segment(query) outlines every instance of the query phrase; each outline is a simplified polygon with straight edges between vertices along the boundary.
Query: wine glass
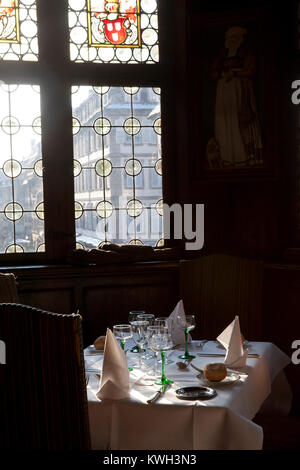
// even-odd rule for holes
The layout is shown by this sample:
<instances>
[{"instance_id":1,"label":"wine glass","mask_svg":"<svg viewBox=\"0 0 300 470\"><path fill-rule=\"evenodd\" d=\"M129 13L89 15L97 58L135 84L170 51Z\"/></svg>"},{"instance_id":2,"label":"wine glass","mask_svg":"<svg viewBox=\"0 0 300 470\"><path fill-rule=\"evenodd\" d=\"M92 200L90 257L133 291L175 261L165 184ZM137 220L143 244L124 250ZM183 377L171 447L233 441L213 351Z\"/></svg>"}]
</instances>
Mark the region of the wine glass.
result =
<instances>
[{"instance_id":1,"label":"wine glass","mask_svg":"<svg viewBox=\"0 0 300 470\"><path fill-rule=\"evenodd\" d=\"M151 343L151 349L155 352L161 352L162 366L162 375L160 380L155 381L156 384L161 385L172 383L174 382L166 378L165 373L165 352L173 348L172 336L167 330L163 331L154 332L150 339Z\"/></svg>"},{"instance_id":2,"label":"wine glass","mask_svg":"<svg viewBox=\"0 0 300 470\"><path fill-rule=\"evenodd\" d=\"M152 314L138 314L136 320L147 321L149 322L149 326L154 324L155 318L156 317ZM152 357L148 352L147 354L147 349L149 334L148 327L146 332L147 336L147 341L145 344L145 350L143 351L144 353L142 357L142 359L148 359Z\"/></svg>"},{"instance_id":3,"label":"wine glass","mask_svg":"<svg viewBox=\"0 0 300 470\"><path fill-rule=\"evenodd\" d=\"M122 349L125 353L126 355L125 348L125 344L126 340L132 338L132 329L130 324L119 324L113 326L113 333L116 338L116 339L120 340L120 344ZM132 367L128 367L129 370L132 371Z\"/></svg>"},{"instance_id":4,"label":"wine glass","mask_svg":"<svg viewBox=\"0 0 300 470\"><path fill-rule=\"evenodd\" d=\"M144 320L136 320L131 322L131 324L133 335L133 339L138 347L139 357L139 367L142 368L142 360L143 348L147 342L147 327L149 326L149 322Z\"/></svg>"},{"instance_id":5,"label":"wine glass","mask_svg":"<svg viewBox=\"0 0 300 470\"><path fill-rule=\"evenodd\" d=\"M129 324L133 323L131 322L137 320L137 316L141 314L146 314L146 311L142 310L134 310L129 312L129 316L128 318ZM139 352L138 346L134 346L130 351L130 352L137 353Z\"/></svg>"},{"instance_id":6,"label":"wine glass","mask_svg":"<svg viewBox=\"0 0 300 470\"><path fill-rule=\"evenodd\" d=\"M157 325L162 332L169 329L169 317L157 317L154 324ZM165 365L170 364L172 364L174 361L167 357L165 357ZM161 362L161 359L159 359L158 362Z\"/></svg>"},{"instance_id":7,"label":"wine glass","mask_svg":"<svg viewBox=\"0 0 300 470\"><path fill-rule=\"evenodd\" d=\"M128 339L132 338L132 329L130 324L119 324L113 326L113 333L116 338L116 339L120 340L120 344L124 352L125 348L125 341Z\"/></svg>"},{"instance_id":8,"label":"wine glass","mask_svg":"<svg viewBox=\"0 0 300 470\"><path fill-rule=\"evenodd\" d=\"M152 370L148 371L148 374L155 375L156 377L157 373L157 367L158 359L157 361L158 352L152 349L152 343L151 339L153 335L153 334L158 333L161 331L159 326L155 325L149 325L147 329L148 344L151 350L153 351L154 355L154 366Z\"/></svg>"},{"instance_id":9,"label":"wine glass","mask_svg":"<svg viewBox=\"0 0 300 470\"><path fill-rule=\"evenodd\" d=\"M189 360L193 359L196 357L194 355L190 355L188 349L188 336L189 332L193 330L195 327L195 316L193 315L177 315L176 320L177 324L180 329L184 330L185 336L185 354L179 356L179 358Z\"/></svg>"}]
</instances>

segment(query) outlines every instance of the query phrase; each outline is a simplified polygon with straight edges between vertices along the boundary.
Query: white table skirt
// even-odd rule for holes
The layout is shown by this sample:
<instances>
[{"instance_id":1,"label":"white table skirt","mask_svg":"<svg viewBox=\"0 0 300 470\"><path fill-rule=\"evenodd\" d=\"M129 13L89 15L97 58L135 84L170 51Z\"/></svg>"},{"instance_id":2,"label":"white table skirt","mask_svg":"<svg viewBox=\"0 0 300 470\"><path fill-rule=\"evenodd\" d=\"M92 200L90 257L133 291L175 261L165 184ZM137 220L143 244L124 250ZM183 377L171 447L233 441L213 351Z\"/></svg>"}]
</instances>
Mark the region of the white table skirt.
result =
<instances>
[{"instance_id":1,"label":"white table skirt","mask_svg":"<svg viewBox=\"0 0 300 470\"><path fill-rule=\"evenodd\" d=\"M145 372L138 370L131 371L131 399L118 401L106 400L100 401L96 396L100 381L91 373L88 386L89 413L92 449L131 450L186 450L261 449L263 441L263 429L251 421L271 392L274 380L291 360L272 343L251 343L249 352L255 352L261 356L257 359L248 358L245 372L249 375L242 375L240 381L230 384L219 384L214 386L218 395L210 401L183 401L176 397L175 390L183 386L201 385L195 370L190 367L186 371L179 370L176 364L180 350L173 350L168 357L175 362L166 366L166 377L174 380L174 384L156 404L146 405L147 399L153 396L159 385L144 385ZM208 362L223 362L224 358L200 357L197 352L223 352L214 341L207 343L202 350L197 350L195 341L191 347L196 356L192 363L201 368ZM86 366L101 369L102 356L86 356ZM287 393L284 398L284 406L288 407L289 397ZM137 354L129 354L129 361L137 359Z\"/></svg>"}]
</instances>

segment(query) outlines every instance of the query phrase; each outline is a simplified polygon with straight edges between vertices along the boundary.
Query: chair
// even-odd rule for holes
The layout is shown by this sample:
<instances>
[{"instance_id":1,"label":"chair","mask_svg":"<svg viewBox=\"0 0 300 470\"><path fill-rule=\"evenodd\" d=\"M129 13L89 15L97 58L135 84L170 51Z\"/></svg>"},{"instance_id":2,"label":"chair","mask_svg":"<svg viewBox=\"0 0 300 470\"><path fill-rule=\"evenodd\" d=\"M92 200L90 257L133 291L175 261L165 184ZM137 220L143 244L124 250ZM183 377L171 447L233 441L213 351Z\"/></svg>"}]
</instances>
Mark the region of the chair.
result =
<instances>
[{"instance_id":1,"label":"chair","mask_svg":"<svg viewBox=\"0 0 300 470\"><path fill-rule=\"evenodd\" d=\"M6 302L13 303L18 303L19 301L19 297L17 289L17 284L15 276L13 273L9 273L5 274L4 273L0 273L0 302L2 303Z\"/></svg>"},{"instance_id":2,"label":"chair","mask_svg":"<svg viewBox=\"0 0 300 470\"><path fill-rule=\"evenodd\" d=\"M197 316L197 329L199 337L210 339L215 338L233 319L235 315L239 315L241 330L245 338L251 340L259 340L261 336L262 322L261 314L262 308L262 295L263 263L259 261L240 258L223 254L203 256L194 260L182 261L180 265L180 289L186 312Z\"/></svg>"},{"instance_id":3,"label":"chair","mask_svg":"<svg viewBox=\"0 0 300 470\"><path fill-rule=\"evenodd\" d=\"M0 363L1 406L0 411L0 449L37 450L75 450L90 449L90 444L86 389L82 343L81 316L77 314L65 315L48 312L19 304L0 304L0 338L6 349L6 364Z\"/></svg>"}]
</instances>

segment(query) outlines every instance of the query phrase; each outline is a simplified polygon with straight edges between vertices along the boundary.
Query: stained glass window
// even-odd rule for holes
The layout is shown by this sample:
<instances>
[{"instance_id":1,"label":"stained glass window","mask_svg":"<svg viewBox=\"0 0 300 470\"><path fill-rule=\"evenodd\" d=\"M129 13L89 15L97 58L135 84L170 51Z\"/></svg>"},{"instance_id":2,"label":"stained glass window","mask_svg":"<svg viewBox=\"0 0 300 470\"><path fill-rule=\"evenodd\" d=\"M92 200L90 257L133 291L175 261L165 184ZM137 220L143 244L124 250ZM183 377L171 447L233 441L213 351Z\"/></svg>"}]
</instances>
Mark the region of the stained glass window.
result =
<instances>
[{"instance_id":1,"label":"stained glass window","mask_svg":"<svg viewBox=\"0 0 300 470\"><path fill-rule=\"evenodd\" d=\"M160 89L147 87L115 87L101 86L95 87L81 86L73 87L72 102L73 111L75 202L76 238L78 248L93 248L106 241L118 243L149 244L156 247L162 237L162 174L160 102ZM155 188L151 183L155 175ZM130 137L130 146L127 141L126 136Z\"/></svg>"},{"instance_id":2,"label":"stained glass window","mask_svg":"<svg viewBox=\"0 0 300 470\"><path fill-rule=\"evenodd\" d=\"M44 217L43 194L43 170L41 150L40 90L38 86L22 85L0 85L0 126L0 228L0 253L11 253L44 251Z\"/></svg>"},{"instance_id":3,"label":"stained glass window","mask_svg":"<svg viewBox=\"0 0 300 470\"><path fill-rule=\"evenodd\" d=\"M70 55L72 60L76 62L123 63L154 63L159 61L158 36L157 0L69 0Z\"/></svg>"},{"instance_id":4,"label":"stained glass window","mask_svg":"<svg viewBox=\"0 0 300 470\"><path fill-rule=\"evenodd\" d=\"M21 60L28 61L38 61L38 55L37 22L36 4L36 0L0 0L0 59L17 61Z\"/></svg>"}]
</instances>

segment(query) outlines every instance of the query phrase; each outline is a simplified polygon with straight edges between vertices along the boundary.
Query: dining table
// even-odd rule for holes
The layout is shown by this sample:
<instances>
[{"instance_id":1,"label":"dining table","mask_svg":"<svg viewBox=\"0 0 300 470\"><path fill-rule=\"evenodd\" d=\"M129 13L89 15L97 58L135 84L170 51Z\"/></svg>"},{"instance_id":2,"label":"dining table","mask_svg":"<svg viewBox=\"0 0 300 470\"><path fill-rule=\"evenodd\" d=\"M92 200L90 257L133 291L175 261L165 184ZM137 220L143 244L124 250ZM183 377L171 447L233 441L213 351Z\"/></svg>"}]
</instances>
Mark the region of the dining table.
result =
<instances>
[{"instance_id":1,"label":"dining table","mask_svg":"<svg viewBox=\"0 0 300 470\"><path fill-rule=\"evenodd\" d=\"M92 449L97 450L261 450L263 445L263 429L252 421L256 414L261 410L274 408L278 412L288 414L291 405L292 395L283 370L290 362L290 358L275 345L269 342L247 342L248 355L245 367L228 371L228 376L222 382L208 382L198 369L203 370L208 363L224 362L225 350L218 341L208 341L204 343L193 339L189 346L190 351L195 357L189 364L178 357L184 350L184 345L180 345L168 352L165 373L173 382L157 401L148 403L160 388L155 382L153 372L153 361L145 361L140 368L138 354L130 351L131 344L126 345L128 365L132 367L130 374L130 397L122 400L100 399L96 396L99 388L104 351L97 351L91 346L84 349L91 442ZM215 393L208 399L180 397L178 390L186 387L210 387ZM158 373L162 366L158 362Z\"/></svg>"}]
</instances>

